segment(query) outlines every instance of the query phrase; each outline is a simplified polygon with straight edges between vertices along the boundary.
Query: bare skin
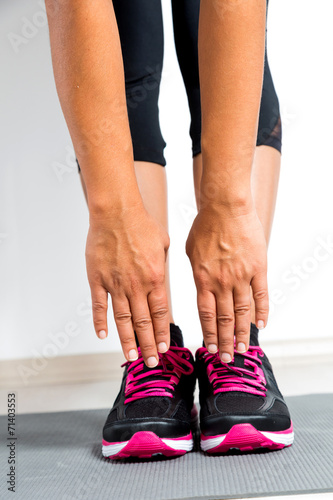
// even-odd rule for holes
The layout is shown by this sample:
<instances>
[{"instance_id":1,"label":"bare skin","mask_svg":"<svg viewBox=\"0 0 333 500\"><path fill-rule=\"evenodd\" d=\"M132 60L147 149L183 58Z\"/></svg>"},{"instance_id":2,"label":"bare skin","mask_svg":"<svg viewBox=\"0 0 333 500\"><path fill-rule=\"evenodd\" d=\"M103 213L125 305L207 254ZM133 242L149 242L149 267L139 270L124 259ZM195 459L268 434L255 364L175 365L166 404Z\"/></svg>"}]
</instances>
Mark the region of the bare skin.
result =
<instances>
[{"instance_id":1,"label":"bare skin","mask_svg":"<svg viewBox=\"0 0 333 500\"><path fill-rule=\"evenodd\" d=\"M267 146L259 146L256 149L252 174L252 191L255 202L256 209L264 230L267 246L269 243L274 215L279 180L281 160L281 154L274 148Z\"/></svg>"},{"instance_id":2,"label":"bare skin","mask_svg":"<svg viewBox=\"0 0 333 500\"><path fill-rule=\"evenodd\" d=\"M147 210L141 196L135 173L127 115L120 43L112 3L108 0L46 0L49 24L53 64L58 94L81 168L87 194L90 222L86 251L87 270L92 296L95 330L101 339L107 335L107 297L111 295L115 320L125 356L129 361L138 357L133 328L137 331L145 363L151 367L157 365L157 351L164 352L169 345L169 312L165 278L165 264L169 242L166 230ZM266 271L266 247L264 233L254 208L251 192L251 169L253 160L263 71L265 20L265 0L249 0L245 2L230 0L202 0L200 19L199 54L203 119L202 141L203 155L203 172L200 190L200 208L187 242L187 253L190 258L198 291L198 305L206 345L216 345L223 360L233 355L233 333L235 324L237 341L243 341L247 348L250 317L250 286L254 291L257 326L266 325L268 310Z\"/></svg>"},{"instance_id":3,"label":"bare skin","mask_svg":"<svg viewBox=\"0 0 333 500\"><path fill-rule=\"evenodd\" d=\"M264 231L266 242L268 247L273 222L279 179L281 160L281 154L274 148L267 146L256 147L252 171L252 193L256 210ZM193 171L194 185L197 207L199 209L200 199L200 186L202 174L202 155L200 154L193 158ZM255 311L254 302L252 299L251 304L251 321L255 323Z\"/></svg>"},{"instance_id":4,"label":"bare skin","mask_svg":"<svg viewBox=\"0 0 333 500\"><path fill-rule=\"evenodd\" d=\"M252 192L257 213L263 227L267 244L268 246L273 222L279 179L281 159L281 154L274 148L267 146L256 147L252 171ZM145 162L135 162L135 167L136 175L141 195L146 209L152 217L156 218L163 227L168 231L167 191L166 172L164 168L156 164ZM199 208L200 186L202 174L202 155L200 154L193 158L193 169L194 187L196 196L197 208ZM167 258L165 273L165 281L167 292L169 307L169 319L170 323L174 323L174 319L172 315L172 306L169 273L169 264ZM251 321L255 323L255 311L254 302L252 299L251 304ZM83 190L86 191L83 179L81 178Z\"/></svg>"},{"instance_id":5,"label":"bare skin","mask_svg":"<svg viewBox=\"0 0 333 500\"><path fill-rule=\"evenodd\" d=\"M145 207L148 213L157 220L160 225L168 232L168 216L167 193L167 183L166 170L160 165L147 162L136 162L134 163L135 167L136 176L139 188L143 201ZM172 308L169 269L169 256L167 256L165 268L165 283L168 300L169 310L169 322L174 323Z\"/></svg>"},{"instance_id":6,"label":"bare skin","mask_svg":"<svg viewBox=\"0 0 333 500\"><path fill-rule=\"evenodd\" d=\"M136 177L145 208L150 215L157 220L160 225L168 232L168 218L167 195L167 181L165 168L158 164L139 161L141 162L134 162ZM169 259L167 255L165 267L165 283L168 300L169 310L169 322L174 324L174 320L172 312L172 306L169 271ZM86 187L82 175L81 177L81 184L87 201Z\"/></svg>"}]
</instances>

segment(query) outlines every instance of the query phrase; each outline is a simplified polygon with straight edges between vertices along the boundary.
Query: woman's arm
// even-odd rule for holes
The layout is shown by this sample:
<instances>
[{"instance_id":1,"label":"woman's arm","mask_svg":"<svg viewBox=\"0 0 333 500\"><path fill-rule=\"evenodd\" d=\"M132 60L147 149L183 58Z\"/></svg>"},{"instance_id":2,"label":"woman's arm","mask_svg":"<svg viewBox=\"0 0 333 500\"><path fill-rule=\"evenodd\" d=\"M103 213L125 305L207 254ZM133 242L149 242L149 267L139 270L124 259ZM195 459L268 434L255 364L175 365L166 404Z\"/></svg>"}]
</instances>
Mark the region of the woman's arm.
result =
<instances>
[{"instance_id":1,"label":"woman's arm","mask_svg":"<svg viewBox=\"0 0 333 500\"><path fill-rule=\"evenodd\" d=\"M201 0L199 42L199 61L202 107L202 139L203 173L201 184L199 213L192 227L187 243L187 252L191 261L198 292L198 306L206 345L213 353L219 349L223 361L231 361L234 350L234 332L239 352L247 350L249 344L250 322L250 287L252 287L256 308L256 322L259 327L266 325L268 313L268 299L266 275L266 245L263 230L254 208L251 192L251 171L255 146L263 75L265 32L265 0Z\"/></svg>"},{"instance_id":2,"label":"woman's arm","mask_svg":"<svg viewBox=\"0 0 333 500\"><path fill-rule=\"evenodd\" d=\"M53 66L58 95L80 165L86 187L90 218L90 225L86 249L87 271L92 295L94 326L100 338L107 336L107 309L108 293L111 294L115 319L126 359L137 358L137 349L132 326L136 329L144 359L149 366L157 365L157 343L164 342L169 345L168 307L164 282L165 259L169 243L168 235L147 213L143 206L135 175L125 96L124 75L119 37L112 2L108 0L46 0L49 24Z\"/></svg>"}]
</instances>

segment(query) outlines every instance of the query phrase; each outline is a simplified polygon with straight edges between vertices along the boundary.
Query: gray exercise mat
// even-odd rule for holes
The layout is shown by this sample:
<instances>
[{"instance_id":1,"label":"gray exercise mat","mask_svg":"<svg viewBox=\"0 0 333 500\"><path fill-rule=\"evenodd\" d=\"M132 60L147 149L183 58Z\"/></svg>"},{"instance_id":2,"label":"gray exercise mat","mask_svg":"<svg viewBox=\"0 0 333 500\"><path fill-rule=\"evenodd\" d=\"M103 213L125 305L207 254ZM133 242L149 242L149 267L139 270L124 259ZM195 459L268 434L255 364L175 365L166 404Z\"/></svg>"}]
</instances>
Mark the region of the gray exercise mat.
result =
<instances>
[{"instance_id":1,"label":"gray exercise mat","mask_svg":"<svg viewBox=\"0 0 333 500\"><path fill-rule=\"evenodd\" d=\"M113 462L101 457L101 432L108 410L98 410L21 415L17 416L17 459L17 490L15 494L8 492L4 482L8 466L6 445L1 445L1 483L0 498L62 500L86 499L91 500L107 499L124 500L218 499L333 491L333 395L308 395L287 398L295 428L295 442L292 447L279 451L243 455L234 453L228 456L210 457L197 450L179 458L139 462ZM0 417L1 436L6 432L6 417Z\"/></svg>"}]
</instances>

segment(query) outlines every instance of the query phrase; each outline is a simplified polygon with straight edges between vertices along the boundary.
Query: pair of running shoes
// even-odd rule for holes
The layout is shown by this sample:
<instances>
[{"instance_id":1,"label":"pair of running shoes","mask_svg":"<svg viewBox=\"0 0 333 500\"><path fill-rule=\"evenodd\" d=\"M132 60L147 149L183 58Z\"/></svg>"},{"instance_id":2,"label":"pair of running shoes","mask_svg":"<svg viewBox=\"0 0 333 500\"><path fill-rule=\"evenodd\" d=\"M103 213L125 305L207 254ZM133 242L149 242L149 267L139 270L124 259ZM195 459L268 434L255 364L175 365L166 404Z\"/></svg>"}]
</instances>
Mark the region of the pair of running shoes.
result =
<instances>
[{"instance_id":1,"label":"pair of running shoes","mask_svg":"<svg viewBox=\"0 0 333 500\"><path fill-rule=\"evenodd\" d=\"M220 454L235 449L246 452L262 448L276 450L292 445L294 437L293 427L287 406L277 385L270 362L259 345L257 328L251 324L250 346L247 352L243 354L235 352L234 359L228 364L221 362L218 354L211 354L204 346L198 349L194 360L191 351L183 346L182 335L178 328L171 324L171 348L164 354L159 354L159 363L153 370L145 365L139 349L139 358L135 361L126 363L120 391L109 414L103 430L102 455L111 459L121 459L130 457L147 458L157 455L169 457L181 456L193 449L195 436L199 425L199 417L194 401L194 392L197 378L199 383L200 421L200 445L202 450L210 454Z\"/></svg>"}]
</instances>

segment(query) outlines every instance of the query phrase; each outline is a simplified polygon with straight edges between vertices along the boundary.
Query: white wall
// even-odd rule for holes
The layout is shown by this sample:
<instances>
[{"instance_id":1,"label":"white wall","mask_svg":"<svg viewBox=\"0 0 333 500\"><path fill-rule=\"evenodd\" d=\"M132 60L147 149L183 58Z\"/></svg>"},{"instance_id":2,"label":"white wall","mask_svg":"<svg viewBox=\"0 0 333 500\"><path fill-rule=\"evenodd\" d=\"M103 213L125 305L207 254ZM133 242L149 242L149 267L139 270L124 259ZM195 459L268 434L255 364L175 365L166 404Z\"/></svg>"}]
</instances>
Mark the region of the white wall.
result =
<instances>
[{"instance_id":1,"label":"white wall","mask_svg":"<svg viewBox=\"0 0 333 500\"><path fill-rule=\"evenodd\" d=\"M84 248L87 229L87 212L72 154L71 143L58 102L52 75L48 35L41 1L7 0L0 5L1 33L1 80L0 267L0 299L1 359L31 357L40 354L69 354L119 350L119 344L113 322L109 339L102 342L95 337L89 311L89 289L85 273ZM296 339L332 336L331 314L333 295L333 247L326 251L321 241L333 240L332 212L333 162L331 153L333 104L332 94L333 80L331 55L333 46L332 24L333 8L331 0L323 0L316 4L307 0L271 0L269 19L269 58L281 105L283 121L283 163L278 204L269 254L269 278L271 290L281 303L273 306L268 328L263 335L268 339ZM170 202L171 256L171 270L175 317L183 329L187 344L194 345L202 342L190 266L184 253L185 240L194 214L194 200L192 188L190 144L188 135L189 119L185 94L174 51L169 0L164 0L166 52L160 107L163 134L168 144L166 152ZM15 51L9 39L14 40L13 34L20 35L26 22L24 17L40 25ZM55 347L54 334L67 330L66 348ZM301 266L302 278L290 282L294 266ZM64 166L66 172L59 176L59 164ZM318 244L324 248L317 254Z\"/></svg>"}]
</instances>

